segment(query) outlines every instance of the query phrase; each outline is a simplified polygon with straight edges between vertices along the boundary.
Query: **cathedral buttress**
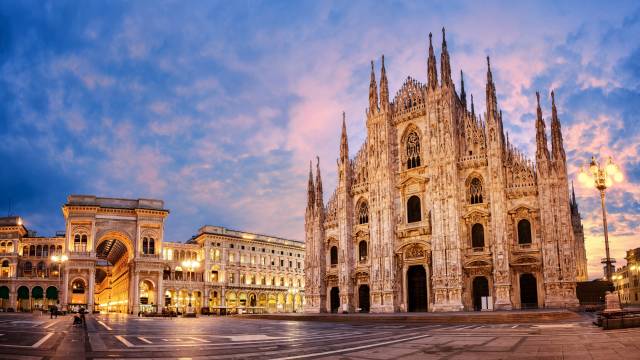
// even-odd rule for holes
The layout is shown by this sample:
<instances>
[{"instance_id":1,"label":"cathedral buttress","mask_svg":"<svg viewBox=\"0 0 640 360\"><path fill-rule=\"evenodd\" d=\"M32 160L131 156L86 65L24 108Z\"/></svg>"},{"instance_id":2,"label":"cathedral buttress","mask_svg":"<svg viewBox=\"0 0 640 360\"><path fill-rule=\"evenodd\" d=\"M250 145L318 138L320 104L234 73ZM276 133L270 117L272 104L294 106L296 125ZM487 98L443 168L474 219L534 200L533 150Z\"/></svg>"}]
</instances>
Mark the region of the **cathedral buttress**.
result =
<instances>
[{"instance_id":1,"label":"cathedral buttress","mask_svg":"<svg viewBox=\"0 0 640 360\"><path fill-rule=\"evenodd\" d=\"M463 111L455 95L455 90L451 80L449 60L443 31L442 68L442 86L434 90L427 88L426 105L426 119L429 132L426 136L428 165L426 173L429 180L429 190L425 197L425 213L425 217L432 213L432 235L431 239L432 255L432 272L431 276L433 293L432 311L458 311L463 309L462 296L462 263L460 230L457 219L461 217L457 201L460 188L457 180L458 174L457 166L460 144L460 124ZM435 57L430 43L429 60L429 82L437 81L435 71Z\"/></svg>"},{"instance_id":2,"label":"cathedral buttress","mask_svg":"<svg viewBox=\"0 0 640 360\"><path fill-rule=\"evenodd\" d=\"M393 295L397 288L394 260L395 226L396 222L394 200L396 196L395 177L397 166L396 151L396 135L391 119L391 107L383 104L388 100L388 90L386 70L383 66L381 73L381 92L380 96L383 102L379 112L375 113L369 112L367 120L368 165L369 181L369 229L371 268L369 275L371 289L371 312L393 312L397 307L397 296Z\"/></svg>"},{"instance_id":3,"label":"cathedral buttress","mask_svg":"<svg viewBox=\"0 0 640 360\"><path fill-rule=\"evenodd\" d=\"M496 92L491 70L489 57L487 57L486 112L487 148L488 172L488 178L485 179L489 197L489 205L491 232L490 239L494 263L493 274L494 278L495 300L494 308L502 310L512 309L511 294L511 285L509 261L509 246L507 234L506 217L508 210L505 190L506 186L504 157L505 151L504 135L502 125L501 114L498 110Z\"/></svg>"},{"instance_id":4,"label":"cathedral buttress","mask_svg":"<svg viewBox=\"0 0 640 360\"><path fill-rule=\"evenodd\" d=\"M345 113L343 112L341 141L340 146L340 158L337 160L339 177L337 191L337 208L339 252L338 259L339 276L338 281L341 309L351 312L355 311L354 286L353 278L356 261L354 253L354 247L352 235L354 216L354 205L351 193L352 179L352 172L351 163L349 159L348 140L347 135Z\"/></svg>"},{"instance_id":5,"label":"cathedral buttress","mask_svg":"<svg viewBox=\"0 0 640 360\"><path fill-rule=\"evenodd\" d=\"M305 263L305 292L306 302L304 307L304 311L313 313L326 312L326 285L324 280L326 271L323 224L324 220L324 208L322 202L322 187L318 162L316 182L314 184L312 166L310 161L308 188L308 200L305 218L305 246L306 250Z\"/></svg>"}]
</instances>

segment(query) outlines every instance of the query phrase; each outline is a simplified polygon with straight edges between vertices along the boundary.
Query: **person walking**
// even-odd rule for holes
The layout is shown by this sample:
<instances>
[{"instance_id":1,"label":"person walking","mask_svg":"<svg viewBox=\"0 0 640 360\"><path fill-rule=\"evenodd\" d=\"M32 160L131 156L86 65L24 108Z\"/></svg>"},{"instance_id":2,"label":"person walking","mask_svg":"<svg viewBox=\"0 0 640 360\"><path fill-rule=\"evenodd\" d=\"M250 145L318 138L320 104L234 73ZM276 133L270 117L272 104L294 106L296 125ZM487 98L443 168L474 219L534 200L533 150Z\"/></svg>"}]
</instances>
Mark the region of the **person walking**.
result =
<instances>
[{"instance_id":1,"label":"person walking","mask_svg":"<svg viewBox=\"0 0 640 360\"><path fill-rule=\"evenodd\" d=\"M82 324L86 326L85 317L85 309L82 307L79 309L80 317Z\"/></svg>"},{"instance_id":2,"label":"person walking","mask_svg":"<svg viewBox=\"0 0 640 360\"><path fill-rule=\"evenodd\" d=\"M54 314L56 310L55 309L55 305L51 305L49 308L50 314L50 319L53 319Z\"/></svg>"}]
</instances>

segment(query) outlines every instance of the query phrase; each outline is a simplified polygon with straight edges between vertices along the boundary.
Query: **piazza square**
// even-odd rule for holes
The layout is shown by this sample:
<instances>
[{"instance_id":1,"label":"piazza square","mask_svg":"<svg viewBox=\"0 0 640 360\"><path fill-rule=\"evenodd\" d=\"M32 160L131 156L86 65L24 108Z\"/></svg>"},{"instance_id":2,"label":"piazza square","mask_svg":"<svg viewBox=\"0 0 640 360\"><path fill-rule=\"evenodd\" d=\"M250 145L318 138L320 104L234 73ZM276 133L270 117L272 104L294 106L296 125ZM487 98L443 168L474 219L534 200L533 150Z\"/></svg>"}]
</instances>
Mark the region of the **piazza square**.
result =
<instances>
[{"instance_id":1,"label":"piazza square","mask_svg":"<svg viewBox=\"0 0 640 360\"><path fill-rule=\"evenodd\" d=\"M640 6L631 2L616 5L553 3L522 4L461 2L454 4L297 2L197 3L34 3L25 1L0 5L7 20L0 48L0 127L2 164L0 214L0 359L101 359L124 358L218 359L639 359L640 347L640 133L635 116L640 97L634 56L640 49Z\"/></svg>"}]
</instances>

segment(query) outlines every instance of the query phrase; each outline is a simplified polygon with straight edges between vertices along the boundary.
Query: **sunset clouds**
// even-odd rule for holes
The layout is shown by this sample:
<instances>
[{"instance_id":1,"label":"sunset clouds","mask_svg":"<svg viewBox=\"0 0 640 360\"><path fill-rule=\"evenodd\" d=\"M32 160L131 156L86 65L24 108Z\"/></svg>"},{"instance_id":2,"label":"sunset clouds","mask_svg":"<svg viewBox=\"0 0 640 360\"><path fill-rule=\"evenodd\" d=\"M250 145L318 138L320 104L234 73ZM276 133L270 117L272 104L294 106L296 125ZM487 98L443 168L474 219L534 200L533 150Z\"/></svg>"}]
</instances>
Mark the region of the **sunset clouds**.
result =
<instances>
[{"instance_id":1,"label":"sunset clouds","mask_svg":"<svg viewBox=\"0 0 640 360\"><path fill-rule=\"evenodd\" d=\"M555 88L572 180L590 156L613 156L625 172L626 181L608 193L612 254L621 262L625 250L640 245L640 7L632 2L530 2L435 2L429 5L415 2L187 2L2 2L0 10L0 159L4 167L0 179L0 209L24 216L28 227L49 234L64 227L59 208L70 193L90 193L103 196L163 198L171 211L166 228L168 241L186 241L203 223L302 239L307 162L319 154L327 194L334 185L342 110L346 115L352 157L365 138L364 112L367 105L369 62L373 59L379 76L380 56L384 54L392 96L408 75L425 82L427 35L433 31L436 51L439 58L442 26L446 27L455 83L463 69L467 94L473 93L477 111L484 109L485 56L490 54L498 98L512 142L531 157L534 149L535 90L542 92L544 118L550 118L550 90ZM599 259L604 255L599 200L595 190L577 187L576 192L584 221L591 276L602 274Z\"/></svg>"}]
</instances>

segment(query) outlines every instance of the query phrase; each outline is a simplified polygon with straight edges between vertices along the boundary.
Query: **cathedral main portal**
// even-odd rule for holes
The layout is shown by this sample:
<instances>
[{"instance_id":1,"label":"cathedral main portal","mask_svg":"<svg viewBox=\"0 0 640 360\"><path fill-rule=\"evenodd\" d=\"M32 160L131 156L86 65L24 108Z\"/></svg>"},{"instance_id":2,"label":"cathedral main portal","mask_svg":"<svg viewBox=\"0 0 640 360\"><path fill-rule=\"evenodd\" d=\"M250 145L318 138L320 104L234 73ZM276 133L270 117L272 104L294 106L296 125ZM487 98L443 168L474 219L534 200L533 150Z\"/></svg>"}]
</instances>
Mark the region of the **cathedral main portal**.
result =
<instances>
[{"instance_id":1,"label":"cathedral main portal","mask_svg":"<svg viewBox=\"0 0 640 360\"><path fill-rule=\"evenodd\" d=\"M407 283L408 297L408 312L427 312L427 280L426 271L423 265L414 265L409 267L407 273L407 277L408 285Z\"/></svg>"}]
</instances>

